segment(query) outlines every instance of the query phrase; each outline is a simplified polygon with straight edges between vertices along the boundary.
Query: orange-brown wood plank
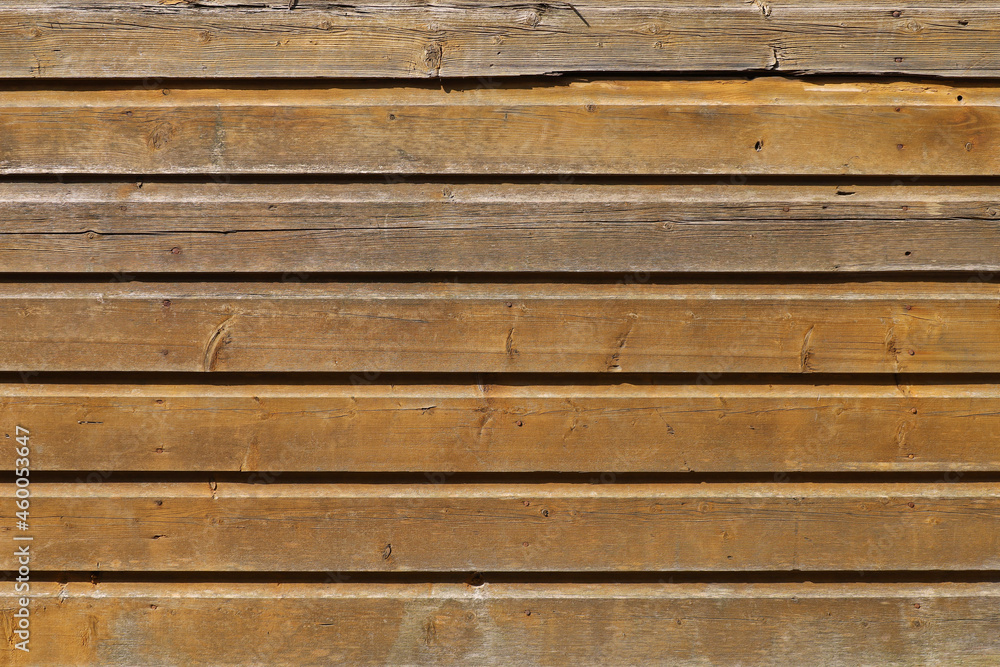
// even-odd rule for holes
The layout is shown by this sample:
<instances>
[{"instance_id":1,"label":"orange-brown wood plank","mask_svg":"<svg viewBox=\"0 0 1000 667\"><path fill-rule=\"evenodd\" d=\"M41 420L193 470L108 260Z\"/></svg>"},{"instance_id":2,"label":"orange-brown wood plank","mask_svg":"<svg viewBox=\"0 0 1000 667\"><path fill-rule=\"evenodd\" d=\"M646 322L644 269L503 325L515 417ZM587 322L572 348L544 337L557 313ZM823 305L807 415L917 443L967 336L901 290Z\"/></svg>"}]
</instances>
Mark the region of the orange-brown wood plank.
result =
<instances>
[{"instance_id":1,"label":"orange-brown wood plank","mask_svg":"<svg viewBox=\"0 0 1000 667\"><path fill-rule=\"evenodd\" d=\"M402 484L250 483L211 480L207 474L204 482L32 483L28 532L0 525L0 536L30 536L35 568L83 571L370 571L374 572L449 571L579 572L588 571L997 570L1000 566L1000 485L985 482L915 483L509 484L504 483ZM14 517L14 484L3 484L0 511ZM9 571L17 568L13 547L0 555L0 566Z\"/></svg>"},{"instance_id":2,"label":"orange-brown wood plank","mask_svg":"<svg viewBox=\"0 0 1000 667\"><path fill-rule=\"evenodd\" d=\"M0 77L28 78L107 77L483 77L576 72L761 71L800 73L864 73L991 77L1000 73L1000 16L991 2L865 0L830 4L817 0L738 2L574 0L573 4L532 4L503 0L423 3L403 0L370 0L348 3L319 0L296 0L291 9L285 0L119 0L111 4L97 0L7 0L0 12Z\"/></svg>"},{"instance_id":3,"label":"orange-brown wood plank","mask_svg":"<svg viewBox=\"0 0 1000 667\"><path fill-rule=\"evenodd\" d=\"M567 271L571 272L744 271L969 271L989 281L1000 268L1000 188L993 186L891 184L629 184L283 183L175 183L144 180L127 183L0 183L0 270L12 272L269 272L296 273L360 271ZM637 275L622 279L640 283L649 276Z\"/></svg>"},{"instance_id":4,"label":"orange-brown wood plank","mask_svg":"<svg viewBox=\"0 0 1000 667\"><path fill-rule=\"evenodd\" d=\"M3 665L209 666L278 665L536 665L747 664L796 667L809 655L826 665L916 665L937 664L991 665L1000 660L998 635L1000 591L996 584L645 584L487 584L477 587L443 584L286 584L108 583L33 583L31 654L9 649L0 654ZM9 582L0 587L4 625L10 629L19 596Z\"/></svg>"},{"instance_id":5,"label":"orange-brown wood plank","mask_svg":"<svg viewBox=\"0 0 1000 667\"><path fill-rule=\"evenodd\" d=\"M371 173L440 174L637 174L1000 175L1000 134L992 130L1000 123L1000 87L990 83L809 81L767 77L754 79L692 80L528 80L490 89L472 84L321 84L293 89L265 85L208 89L166 85L153 89L83 85L80 90L17 88L0 92L0 173L259 174Z\"/></svg>"},{"instance_id":6,"label":"orange-brown wood plank","mask_svg":"<svg viewBox=\"0 0 1000 667\"><path fill-rule=\"evenodd\" d=\"M944 479L959 479L963 471L1000 471L1000 453L994 442L1000 430L1000 387L996 385L860 384L856 385L742 384L654 384L570 385L531 381L462 385L371 384L362 374L342 385L68 385L0 384L0 405L10 437L16 425L31 432L33 469L79 471L85 481L104 481L117 471L237 471L262 473L253 478L269 482L283 471L428 472L430 480L443 480L449 472L602 472L596 479L614 479L608 472L941 471ZM2 464L12 470L13 457Z\"/></svg>"},{"instance_id":7,"label":"orange-brown wood plank","mask_svg":"<svg viewBox=\"0 0 1000 667\"><path fill-rule=\"evenodd\" d=\"M0 285L0 369L13 371L217 371L584 372L983 373L1000 371L1000 286L976 282L872 282L789 284L652 284L258 283L33 283Z\"/></svg>"}]
</instances>

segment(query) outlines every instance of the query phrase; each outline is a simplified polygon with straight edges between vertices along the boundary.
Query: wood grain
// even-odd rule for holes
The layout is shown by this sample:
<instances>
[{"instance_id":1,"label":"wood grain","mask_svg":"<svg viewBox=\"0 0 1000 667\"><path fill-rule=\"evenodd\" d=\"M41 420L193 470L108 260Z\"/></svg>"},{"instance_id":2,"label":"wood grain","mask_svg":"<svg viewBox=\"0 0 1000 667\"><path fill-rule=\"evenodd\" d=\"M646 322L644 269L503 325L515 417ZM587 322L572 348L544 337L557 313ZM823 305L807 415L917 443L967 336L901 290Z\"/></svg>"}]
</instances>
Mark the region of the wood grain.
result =
<instances>
[{"instance_id":1,"label":"wood grain","mask_svg":"<svg viewBox=\"0 0 1000 667\"><path fill-rule=\"evenodd\" d=\"M264 283L0 283L0 369L14 371L136 371L557 372L1000 373L1000 285L975 282L872 282L785 284L646 284Z\"/></svg>"},{"instance_id":2,"label":"wood grain","mask_svg":"<svg viewBox=\"0 0 1000 667\"><path fill-rule=\"evenodd\" d=\"M874 0L831 4L813 0L750 3L577 0L572 4L529 4L510 1L425 3L400 0L367 0L357 3L298 0L291 12L284 0L119 0L111 5L93 0L67 0L55 6L43 0L7 0L0 16L0 78L135 77L489 77L576 72L763 71L798 73L856 73L996 77L1000 71L1000 17L990 2L926 2Z\"/></svg>"},{"instance_id":3,"label":"wood grain","mask_svg":"<svg viewBox=\"0 0 1000 667\"><path fill-rule=\"evenodd\" d=\"M241 385L0 385L0 408L9 429L18 424L33 433L32 464L37 471L80 471L81 481L104 481L117 471L235 471L260 473L251 479L272 482L282 471L429 472L427 479L444 481L451 472L589 472L607 482L613 472L941 471L946 480L958 479L963 471L1000 471L995 435L1000 429L1000 388L995 384L970 385L884 384L833 385L763 384L656 384L573 385L557 384L372 384L361 374L348 384L323 386ZM12 457L2 463L11 470Z\"/></svg>"},{"instance_id":4,"label":"wood grain","mask_svg":"<svg viewBox=\"0 0 1000 667\"><path fill-rule=\"evenodd\" d=\"M993 186L854 185L580 184L290 183L175 183L151 181L127 183L0 183L0 267L9 272L280 272L285 273L463 271L498 272L736 272L973 271L989 280L1000 268L1000 188ZM640 274L622 279L636 283L649 278Z\"/></svg>"},{"instance_id":5,"label":"wood grain","mask_svg":"<svg viewBox=\"0 0 1000 667\"><path fill-rule=\"evenodd\" d=\"M406 484L243 483L208 480L201 483L31 483L31 532L15 531L12 525L0 526L0 535L31 535L33 559L54 571L367 571L378 572L445 571L581 572L586 571L997 570L1000 566L1000 487L989 482L923 483L506 484L502 483ZM14 517L14 484L4 484L0 509ZM13 549L0 556L2 569L17 569Z\"/></svg>"},{"instance_id":6,"label":"wood grain","mask_svg":"<svg viewBox=\"0 0 1000 667\"><path fill-rule=\"evenodd\" d=\"M455 87L415 83L409 85L328 83L294 89L269 86L206 89L175 86L161 89L83 85L79 90L44 90L21 86L0 93L0 173L217 174L614 174L967 175L1000 175L1000 132L1000 87L989 83L807 81L769 77L746 80L527 80L501 88Z\"/></svg>"},{"instance_id":7,"label":"wood grain","mask_svg":"<svg viewBox=\"0 0 1000 667\"><path fill-rule=\"evenodd\" d=\"M1000 13L986 0L740 2L396 0L9 0L0 7L0 365L0 443L31 429L30 529L17 529L12 455L0 461L0 537L31 548L32 655L15 650L19 596L9 574L0 586L1 665L671 664L855 665L994 665L1000 662L1000 484L1000 285L1000 137ZM21 566L13 547L0 552L0 570ZM838 583L719 583L815 579Z\"/></svg>"},{"instance_id":8,"label":"wood grain","mask_svg":"<svg viewBox=\"0 0 1000 667\"><path fill-rule=\"evenodd\" d=\"M713 664L800 665L803 654L816 655L814 664L827 666L955 664L989 666L1000 658L997 584L668 584L486 585L296 584L215 584L35 583L33 591L31 655L9 650L0 655L4 665L200 666L266 665L558 665ZM18 597L11 584L2 584L3 623L10 628Z\"/></svg>"}]
</instances>

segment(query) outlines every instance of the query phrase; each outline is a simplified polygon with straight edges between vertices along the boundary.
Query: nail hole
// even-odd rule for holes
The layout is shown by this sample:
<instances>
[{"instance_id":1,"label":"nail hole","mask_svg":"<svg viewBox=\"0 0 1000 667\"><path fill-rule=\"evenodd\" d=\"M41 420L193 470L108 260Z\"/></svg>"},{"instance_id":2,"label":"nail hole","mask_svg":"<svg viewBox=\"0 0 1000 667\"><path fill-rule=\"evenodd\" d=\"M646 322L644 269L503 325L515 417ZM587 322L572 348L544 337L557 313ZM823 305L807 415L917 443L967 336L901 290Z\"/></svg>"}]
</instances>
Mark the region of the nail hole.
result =
<instances>
[{"instance_id":1,"label":"nail hole","mask_svg":"<svg viewBox=\"0 0 1000 667\"><path fill-rule=\"evenodd\" d=\"M759 152L763 149L763 145L762 141L758 140L755 144L754 147L755 151Z\"/></svg>"},{"instance_id":2,"label":"nail hole","mask_svg":"<svg viewBox=\"0 0 1000 667\"><path fill-rule=\"evenodd\" d=\"M957 98L958 101L962 101L963 100L963 96L962 95L958 95Z\"/></svg>"},{"instance_id":3,"label":"nail hole","mask_svg":"<svg viewBox=\"0 0 1000 667\"><path fill-rule=\"evenodd\" d=\"M911 255L911 251L905 251L904 254L905 256L909 256Z\"/></svg>"}]
</instances>

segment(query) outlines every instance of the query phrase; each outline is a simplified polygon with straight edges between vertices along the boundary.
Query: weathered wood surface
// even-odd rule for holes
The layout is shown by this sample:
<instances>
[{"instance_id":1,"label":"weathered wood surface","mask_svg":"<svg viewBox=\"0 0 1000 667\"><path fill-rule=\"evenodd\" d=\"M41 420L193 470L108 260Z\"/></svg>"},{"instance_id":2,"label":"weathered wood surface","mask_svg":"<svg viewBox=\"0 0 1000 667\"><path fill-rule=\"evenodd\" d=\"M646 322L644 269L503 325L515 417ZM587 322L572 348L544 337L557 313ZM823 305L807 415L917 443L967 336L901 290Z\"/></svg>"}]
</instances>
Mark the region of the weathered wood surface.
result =
<instances>
[{"instance_id":1,"label":"weathered wood surface","mask_svg":"<svg viewBox=\"0 0 1000 667\"><path fill-rule=\"evenodd\" d=\"M318 84L312 88L234 87L211 89L176 86L150 90L97 84L77 90L44 90L20 86L0 93L0 173L236 174L240 173L556 174L634 174L999 175L1000 169L1000 87L990 83L818 82L768 77L749 80L662 80L652 79L507 83L505 88L452 88L435 85Z\"/></svg>"},{"instance_id":2,"label":"weathered wood surface","mask_svg":"<svg viewBox=\"0 0 1000 667\"><path fill-rule=\"evenodd\" d=\"M507 484L503 483L401 484L252 483L209 480L202 483L33 483L29 533L21 532L8 525L0 527L0 535L30 535L34 561L54 571L349 571L404 572L452 571L575 572L589 571L994 570L1000 568L1000 486L987 482L921 483ZM0 508L9 516L15 515L13 484L4 484ZM17 569L13 548L0 556L2 569Z\"/></svg>"},{"instance_id":3,"label":"weathered wood surface","mask_svg":"<svg viewBox=\"0 0 1000 667\"><path fill-rule=\"evenodd\" d=\"M646 584L487 584L477 587L448 584L423 585L361 584L224 584L34 583L31 654L6 649L0 656L3 665L209 666L236 665L535 665L744 664L797 667L808 654L811 664L827 666L958 664L988 666L1000 660L998 633L1000 590L996 584ZM3 623L10 628L18 597L11 584L2 584Z\"/></svg>"},{"instance_id":4,"label":"weathered wood surface","mask_svg":"<svg viewBox=\"0 0 1000 667\"><path fill-rule=\"evenodd\" d=\"M1000 569L1000 487L989 474L1000 470L1000 285L1000 190L990 177L1000 175L1000 11L985 0L698 3L692 0L557 3L291 0L11 0L0 7L0 176L0 221L0 370L13 372L0 383L1 434L12 442L15 426L31 429L30 531L17 530L11 455L0 493L0 535L32 547L32 655L14 650L14 585L0 585L1 665L548 664L744 664L981 665L1000 663L1000 584L901 582L992 579ZM821 578L842 583L666 583L678 571L733 581ZM447 585L474 571L500 573L515 584ZM882 282L859 272L966 271ZM881 79L783 79L797 73L884 75ZM851 280L791 276L780 272L852 272ZM677 272L769 273L763 276L674 277ZM13 547L0 553L0 570L19 566ZM275 277L209 283L231 272ZM582 583L621 577L650 582L654 584ZM556 272L603 273L558 281ZM116 378L87 371L139 372Z\"/></svg>"},{"instance_id":5,"label":"weathered wood surface","mask_svg":"<svg viewBox=\"0 0 1000 667\"><path fill-rule=\"evenodd\" d=\"M994 77L1000 73L1000 13L992 2L927 2L874 0L833 4L815 0L737 2L576 0L571 4L497 1L424 3L401 0L366 0L360 3L297 0L291 12L286 0L120 0L112 4L95 0L70 0L55 5L45 0L8 0L0 13L0 77L135 77L487 77L568 72L767 71L802 73L859 73Z\"/></svg>"},{"instance_id":6,"label":"weathered wood surface","mask_svg":"<svg viewBox=\"0 0 1000 667\"><path fill-rule=\"evenodd\" d=\"M14 272L172 272L515 271L625 272L689 271L823 272L956 270L982 272L985 280L1000 270L1000 186L904 185L528 184L343 183L339 184L180 183L139 181L131 183L0 183L0 270Z\"/></svg>"},{"instance_id":7,"label":"weathered wood surface","mask_svg":"<svg viewBox=\"0 0 1000 667\"><path fill-rule=\"evenodd\" d=\"M1000 285L977 282L875 282L791 284L476 284L432 283L0 283L0 369L12 371L199 371L598 372L738 372L805 373L1000 372Z\"/></svg>"},{"instance_id":8,"label":"weathered wood surface","mask_svg":"<svg viewBox=\"0 0 1000 667\"><path fill-rule=\"evenodd\" d=\"M1000 431L1000 388L995 384L972 385L876 384L810 386L793 384L654 384L588 385L523 383L466 385L348 384L324 386L247 385L243 386L162 385L0 385L0 408L9 429L18 424L33 433L32 463L36 470L81 471L81 480L103 481L116 471L239 471L264 473L254 479L269 481L282 471L431 472L433 481L450 472L608 472L941 471L945 479L958 479L962 471L1000 471L1000 453L994 440ZM10 470L13 457L2 462Z\"/></svg>"}]
</instances>

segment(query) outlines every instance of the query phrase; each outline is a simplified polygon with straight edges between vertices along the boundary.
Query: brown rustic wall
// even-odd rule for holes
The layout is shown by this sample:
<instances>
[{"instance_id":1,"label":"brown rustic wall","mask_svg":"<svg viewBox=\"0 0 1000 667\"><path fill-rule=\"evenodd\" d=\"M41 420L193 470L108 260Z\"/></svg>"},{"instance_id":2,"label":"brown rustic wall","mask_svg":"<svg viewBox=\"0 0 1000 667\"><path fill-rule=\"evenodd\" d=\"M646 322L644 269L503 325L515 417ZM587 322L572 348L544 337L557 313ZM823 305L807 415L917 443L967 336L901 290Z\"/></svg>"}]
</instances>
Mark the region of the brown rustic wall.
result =
<instances>
[{"instance_id":1,"label":"brown rustic wall","mask_svg":"<svg viewBox=\"0 0 1000 667\"><path fill-rule=\"evenodd\" d=\"M571 2L373 0L9 0L0 7L0 428L5 478L0 499L2 665L1000 665L1000 14L994 2L575 0Z\"/></svg>"}]
</instances>

